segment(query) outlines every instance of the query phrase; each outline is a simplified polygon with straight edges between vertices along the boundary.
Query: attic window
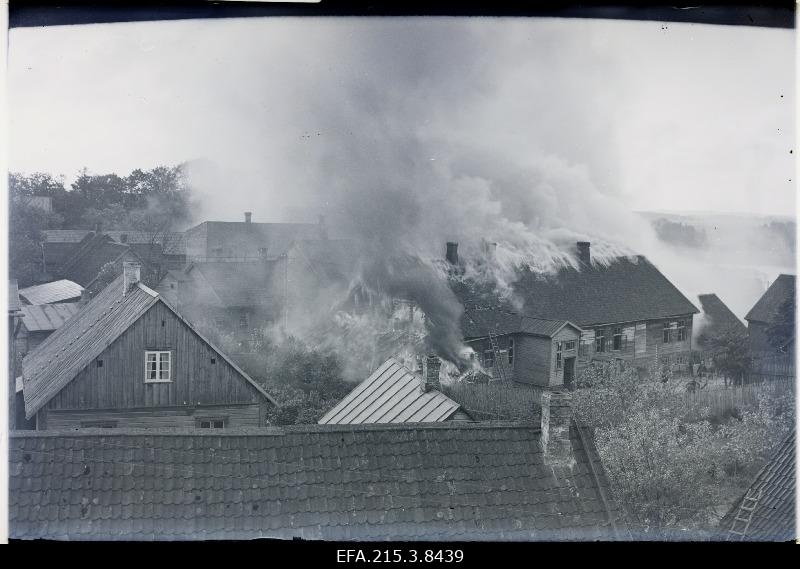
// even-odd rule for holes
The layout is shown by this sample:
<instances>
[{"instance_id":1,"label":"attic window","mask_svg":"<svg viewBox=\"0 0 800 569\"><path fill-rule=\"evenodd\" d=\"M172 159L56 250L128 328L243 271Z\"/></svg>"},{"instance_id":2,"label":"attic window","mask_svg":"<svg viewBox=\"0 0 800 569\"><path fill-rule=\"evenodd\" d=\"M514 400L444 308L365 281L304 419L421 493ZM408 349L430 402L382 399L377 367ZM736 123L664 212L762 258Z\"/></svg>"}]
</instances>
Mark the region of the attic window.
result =
<instances>
[{"instance_id":1,"label":"attic window","mask_svg":"<svg viewBox=\"0 0 800 569\"><path fill-rule=\"evenodd\" d=\"M210 360L210 361L212 365L216 364L216 358L214 357L213 356Z\"/></svg>"},{"instance_id":2,"label":"attic window","mask_svg":"<svg viewBox=\"0 0 800 569\"><path fill-rule=\"evenodd\" d=\"M103 367L103 361L102 359L98 359L97 362L97 367L99 368Z\"/></svg>"},{"instance_id":3,"label":"attic window","mask_svg":"<svg viewBox=\"0 0 800 569\"><path fill-rule=\"evenodd\" d=\"M259 248L258 249L258 254L263 257L267 256L267 248L265 247L261 247Z\"/></svg>"},{"instance_id":4,"label":"attic window","mask_svg":"<svg viewBox=\"0 0 800 569\"><path fill-rule=\"evenodd\" d=\"M171 382L171 351L145 351L146 358L145 383L152 383Z\"/></svg>"},{"instance_id":5,"label":"attic window","mask_svg":"<svg viewBox=\"0 0 800 569\"><path fill-rule=\"evenodd\" d=\"M171 289L175 289L175 285L174 283L170 283L170 287Z\"/></svg>"},{"instance_id":6,"label":"attic window","mask_svg":"<svg viewBox=\"0 0 800 569\"><path fill-rule=\"evenodd\" d=\"M574 351L576 347L576 343L575 339L570 341L566 341L564 346L564 350L567 351Z\"/></svg>"}]
</instances>

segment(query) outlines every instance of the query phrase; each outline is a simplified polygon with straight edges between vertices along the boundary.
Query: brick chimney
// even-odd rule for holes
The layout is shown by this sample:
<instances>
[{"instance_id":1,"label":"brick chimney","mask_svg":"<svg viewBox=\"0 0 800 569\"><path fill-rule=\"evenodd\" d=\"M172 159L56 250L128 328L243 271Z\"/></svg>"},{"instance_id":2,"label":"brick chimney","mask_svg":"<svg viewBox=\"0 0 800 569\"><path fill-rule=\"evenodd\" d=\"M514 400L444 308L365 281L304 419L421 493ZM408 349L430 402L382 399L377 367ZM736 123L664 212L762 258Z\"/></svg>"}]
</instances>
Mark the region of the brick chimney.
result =
<instances>
[{"instance_id":1,"label":"brick chimney","mask_svg":"<svg viewBox=\"0 0 800 569\"><path fill-rule=\"evenodd\" d=\"M425 391L435 390L439 390L441 387L439 378L440 374L441 361L437 356L433 355L426 356L425 365Z\"/></svg>"},{"instance_id":2,"label":"brick chimney","mask_svg":"<svg viewBox=\"0 0 800 569\"><path fill-rule=\"evenodd\" d=\"M587 266L591 265L590 242L580 241L582 242L577 242L577 252L578 260L583 264L587 265Z\"/></svg>"},{"instance_id":3,"label":"brick chimney","mask_svg":"<svg viewBox=\"0 0 800 569\"><path fill-rule=\"evenodd\" d=\"M123 297L134 286L141 281L141 265L137 262L127 261L123 263Z\"/></svg>"},{"instance_id":4,"label":"brick chimney","mask_svg":"<svg viewBox=\"0 0 800 569\"><path fill-rule=\"evenodd\" d=\"M251 223L252 213L252 212L247 211L245 212L244 213L245 219L245 223L249 224Z\"/></svg>"},{"instance_id":5,"label":"brick chimney","mask_svg":"<svg viewBox=\"0 0 800 569\"><path fill-rule=\"evenodd\" d=\"M570 425L572 420L571 393L567 391L545 391L541 397L541 442L544 453L544 463L550 466L561 466L572 467L575 463L570 436Z\"/></svg>"},{"instance_id":6,"label":"brick chimney","mask_svg":"<svg viewBox=\"0 0 800 569\"><path fill-rule=\"evenodd\" d=\"M454 265L458 265L459 261L458 254L458 242L446 242L446 259L450 264Z\"/></svg>"}]
</instances>

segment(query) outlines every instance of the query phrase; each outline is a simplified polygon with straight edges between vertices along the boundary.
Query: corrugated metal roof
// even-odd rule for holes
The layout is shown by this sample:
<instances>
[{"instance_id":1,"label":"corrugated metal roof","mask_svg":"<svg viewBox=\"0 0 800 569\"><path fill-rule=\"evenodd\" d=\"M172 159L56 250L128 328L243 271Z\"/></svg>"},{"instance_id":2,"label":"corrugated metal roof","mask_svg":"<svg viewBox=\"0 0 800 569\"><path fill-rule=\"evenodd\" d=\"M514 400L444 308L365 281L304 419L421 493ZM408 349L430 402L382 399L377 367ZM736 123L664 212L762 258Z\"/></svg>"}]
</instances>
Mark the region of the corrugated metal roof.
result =
<instances>
[{"instance_id":1,"label":"corrugated metal roof","mask_svg":"<svg viewBox=\"0 0 800 569\"><path fill-rule=\"evenodd\" d=\"M19 295L31 304L45 304L58 302L80 297L84 289L81 285L69 280L63 279L47 283L29 287L19 290Z\"/></svg>"},{"instance_id":2,"label":"corrugated metal roof","mask_svg":"<svg viewBox=\"0 0 800 569\"><path fill-rule=\"evenodd\" d=\"M77 313L80 307L79 303L61 303L57 304L31 305L22 307L22 321L26 328L29 332L52 331L61 327L66 321Z\"/></svg>"},{"instance_id":3,"label":"corrugated metal roof","mask_svg":"<svg viewBox=\"0 0 800 569\"><path fill-rule=\"evenodd\" d=\"M84 368L157 302L161 301L186 325L215 351L247 381L270 401L275 402L264 389L244 372L220 350L201 334L168 303L163 300L157 293L140 283L123 296L123 275L119 277L23 359L24 397L27 418L31 418L51 398L60 391Z\"/></svg>"},{"instance_id":4,"label":"corrugated metal roof","mask_svg":"<svg viewBox=\"0 0 800 569\"><path fill-rule=\"evenodd\" d=\"M393 358L390 358L332 409L319 420L318 424L410 423L443 422L461 407L438 390L424 391L424 381Z\"/></svg>"}]
</instances>

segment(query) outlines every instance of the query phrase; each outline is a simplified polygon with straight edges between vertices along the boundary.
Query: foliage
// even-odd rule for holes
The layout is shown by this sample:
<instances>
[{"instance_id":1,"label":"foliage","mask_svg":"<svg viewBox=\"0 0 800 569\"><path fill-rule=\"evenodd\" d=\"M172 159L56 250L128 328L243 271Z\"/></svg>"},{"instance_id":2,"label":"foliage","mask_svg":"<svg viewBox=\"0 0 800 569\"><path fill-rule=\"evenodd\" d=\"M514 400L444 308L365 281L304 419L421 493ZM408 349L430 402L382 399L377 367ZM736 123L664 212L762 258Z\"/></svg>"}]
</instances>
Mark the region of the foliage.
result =
<instances>
[{"instance_id":1,"label":"foliage","mask_svg":"<svg viewBox=\"0 0 800 569\"><path fill-rule=\"evenodd\" d=\"M782 349L794 338L795 332L795 299L794 295L790 295L777 309L775 313L771 324L767 327L766 334L771 345L777 349Z\"/></svg>"},{"instance_id":2,"label":"foliage","mask_svg":"<svg viewBox=\"0 0 800 569\"><path fill-rule=\"evenodd\" d=\"M43 272L43 265L41 244L41 231L59 227L62 222L61 216L28 204L26 194L18 187L12 191L9 215L9 271L11 278L17 279L21 287L33 285Z\"/></svg>"},{"instance_id":3,"label":"foliage","mask_svg":"<svg viewBox=\"0 0 800 569\"><path fill-rule=\"evenodd\" d=\"M578 377L579 389L572 395L576 419L595 428L595 439L616 499L627 510L634 533L640 538L663 539L677 530L710 530L718 520L718 508L726 506L740 491L740 485L750 481L742 475L752 475L793 425L793 397L765 396L760 399L757 408L745 411L740 418L733 417L719 427L709 421L707 410L699 412L686 404L684 382L673 376L665 362L657 360L646 370L638 374L624 363L599 363L584 370Z\"/></svg>"},{"instance_id":4,"label":"foliage","mask_svg":"<svg viewBox=\"0 0 800 569\"><path fill-rule=\"evenodd\" d=\"M704 346L707 352L711 355L715 369L722 373L726 379L726 385L728 379L741 384L746 374L750 369L752 361L749 339L734 328L726 328L713 334L707 335L704 340Z\"/></svg>"}]
</instances>

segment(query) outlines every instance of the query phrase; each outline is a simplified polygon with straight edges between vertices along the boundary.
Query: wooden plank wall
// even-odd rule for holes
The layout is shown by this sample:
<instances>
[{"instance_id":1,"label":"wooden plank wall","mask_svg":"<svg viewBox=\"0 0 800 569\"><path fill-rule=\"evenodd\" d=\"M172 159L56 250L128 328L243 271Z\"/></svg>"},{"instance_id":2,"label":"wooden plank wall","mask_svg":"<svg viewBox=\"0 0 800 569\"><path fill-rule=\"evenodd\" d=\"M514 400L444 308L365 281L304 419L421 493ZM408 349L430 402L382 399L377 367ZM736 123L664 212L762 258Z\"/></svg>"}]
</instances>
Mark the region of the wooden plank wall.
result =
<instances>
[{"instance_id":1,"label":"wooden plank wall","mask_svg":"<svg viewBox=\"0 0 800 569\"><path fill-rule=\"evenodd\" d=\"M135 408L194 405L259 403L261 396L235 369L226 362L181 321L161 302L155 305L92 362L64 389L47 404L48 409L131 409ZM172 381L168 383L145 383L145 350L170 350L172 354ZM103 366L99 368L97 360L103 360Z\"/></svg>"},{"instance_id":2,"label":"wooden plank wall","mask_svg":"<svg viewBox=\"0 0 800 569\"><path fill-rule=\"evenodd\" d=\"M148 408L117 410L50 410L47 415L47 429L66 429L81 428L82 423L100 421L114 421L117 428L195 428L197 419L204 417L224 417L226 421L226 428L247 427L260 427L260 407L257 403L248 405L212 406L185 408Z\"/></svg>"}]
</instances>

